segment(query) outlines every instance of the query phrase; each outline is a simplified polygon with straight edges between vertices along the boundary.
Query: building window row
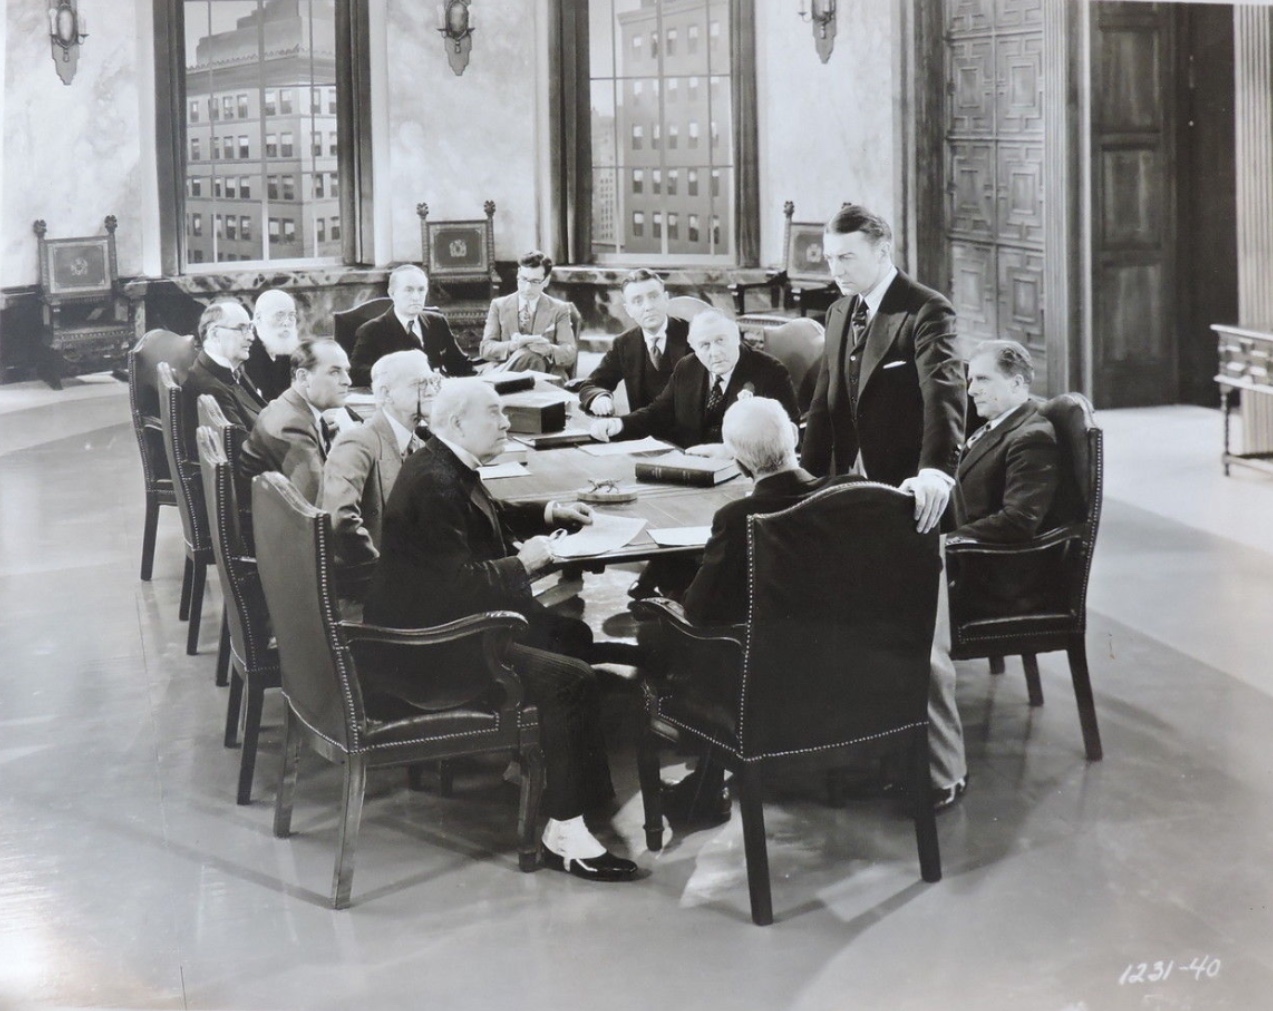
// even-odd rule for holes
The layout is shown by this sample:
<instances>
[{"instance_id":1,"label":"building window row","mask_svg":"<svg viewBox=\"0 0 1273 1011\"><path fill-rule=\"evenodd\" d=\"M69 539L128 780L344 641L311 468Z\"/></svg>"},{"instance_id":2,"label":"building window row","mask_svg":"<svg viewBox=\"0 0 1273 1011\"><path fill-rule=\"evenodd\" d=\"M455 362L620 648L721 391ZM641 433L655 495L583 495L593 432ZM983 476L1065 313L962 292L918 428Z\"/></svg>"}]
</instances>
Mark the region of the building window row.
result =
<instances>
[{"instance_id":1,"label":"building window row","mask_svg":"<svg viewBox=\"0 0 1273 1011\"><path fill-rule=\"evenodd\" d=\"M652 31L647 35L639 33L632 34L631 45L634 56L640 56L646 51L651 59L656 59L660 54L660 46L665 57L676 56L678 51L679 32L677 27L667 27L664 32ZM685 52L690 55L698 54L702 29L699 24L693 23L686 26L686 39ZM722 35L720 20L712 20L709 25L709 34L710 44L714 50L719 46Z\"/></svg>"}]
</instances>

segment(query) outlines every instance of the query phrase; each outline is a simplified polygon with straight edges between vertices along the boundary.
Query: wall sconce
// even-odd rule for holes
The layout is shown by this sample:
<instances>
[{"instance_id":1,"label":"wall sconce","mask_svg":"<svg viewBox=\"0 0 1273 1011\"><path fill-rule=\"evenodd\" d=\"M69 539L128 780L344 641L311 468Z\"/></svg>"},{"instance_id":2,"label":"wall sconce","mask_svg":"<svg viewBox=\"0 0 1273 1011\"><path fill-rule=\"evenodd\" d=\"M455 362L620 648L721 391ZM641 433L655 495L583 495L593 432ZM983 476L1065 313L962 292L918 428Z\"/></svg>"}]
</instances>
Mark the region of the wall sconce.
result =
<instances>
[{"instance_id":1,"label":"wall sconce","mask_svg":"<svg viewBox=\"0 0 1273 1011\"><path fill-rule=\"evenodd\" d=\"M836 32L837 10L837 0L809 0L809 9L805 8L805 0L800 0L800 7L798 14L801 20L812 23L816 49L822 63L827 63L833 50Z\"/></svg>"},{"instance_id":2,"label":"wall sconce","mask_svg":"<svg viewBox=\"0 0 1273 1011\"><path fill-rule=\"evenodd\" d=\"M51 53L59 76L64 84L70 85L76 70L80 44L88 35L86 29L86 18L79 13L77 7L78 0L51 0L47 11L51 44Z\"/></svg>"},{"instance_id":3,"label":"wall sconce","mask_svg":"<svg viewBox=\"0 0 1273 1011\"><path fill-rule=\"evenodd\" d=\"M469 8L471 0L447 0L439 9L443 26L437 29L442 36L451 68L456 75L460 76L468 65L472 42L473 27L471 23Z\"/></svg>"}]
</instances>

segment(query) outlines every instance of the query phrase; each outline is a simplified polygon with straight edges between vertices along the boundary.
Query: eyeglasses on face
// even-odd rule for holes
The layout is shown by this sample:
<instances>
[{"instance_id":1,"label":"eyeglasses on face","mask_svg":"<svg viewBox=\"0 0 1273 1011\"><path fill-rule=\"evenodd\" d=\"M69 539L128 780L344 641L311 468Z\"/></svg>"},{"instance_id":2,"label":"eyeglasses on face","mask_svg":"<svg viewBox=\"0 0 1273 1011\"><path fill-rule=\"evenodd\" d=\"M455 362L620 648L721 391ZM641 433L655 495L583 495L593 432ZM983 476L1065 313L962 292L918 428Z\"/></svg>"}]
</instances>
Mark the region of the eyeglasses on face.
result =
<instances>
[{"instance_id":1,"label":"eyeglasses on face","mask_svg":"<svg viewBox=\"0 0 1273 1011\"><path fill-rule=\"evenodd\" d=\"M296 323L298 319L298 315L296 311L279 311L267 317L268 321L274 325L281 325L287 323Z\"/></svg>"},{"instance_id":2,"label":"eyeglasses on face","mask_svg":"<svg viewBox=\"0 0 1273 1011\"><path fill-rule=\"evenodd\" d=\"M241 336L244 336L252 332L253 324L250 322L236 325L221 324L219 323L214 325L219 329L231 331Z\"/></svg>"},{"instance_id":3,"label":"eyeglasses on face","mask_svg":"<svg viewBox=\"0 0 1273 1011\"><path fill-rule=\"evenodd\" d=\"M547 278L532 278L519 274L517 277L518 282L533 286L541 286L547 283Z\"/></svg>"}]
</instances>

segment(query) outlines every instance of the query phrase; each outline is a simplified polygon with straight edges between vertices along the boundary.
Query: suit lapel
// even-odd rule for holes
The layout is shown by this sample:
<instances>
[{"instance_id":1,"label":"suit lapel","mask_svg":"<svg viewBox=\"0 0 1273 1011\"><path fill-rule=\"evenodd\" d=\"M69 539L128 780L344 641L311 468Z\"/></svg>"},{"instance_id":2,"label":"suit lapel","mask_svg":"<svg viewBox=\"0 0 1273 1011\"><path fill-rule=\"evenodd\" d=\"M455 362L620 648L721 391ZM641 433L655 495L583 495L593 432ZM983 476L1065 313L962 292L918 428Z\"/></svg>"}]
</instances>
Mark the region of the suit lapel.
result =
<instances>
[{"instance_id":1,"label":"suit lapel","mask_svg":"<svg viewBox=\"0 0 1273 1011\"><path fill-rule=\"evenodd\" d=\"M878 311L870 321L859 378L859 399L880 363L895 343L898 335L910 313L894 308L895 303L900 300L900 293L906 285L905 276L899 272L886 292Z\"/></svg>"},{"instance_id":2,"label":"suit lapel","mask_svg":"<svg viewBox=\"0 0 1273 1011\"><path fill-rule=\"evenodd\" d=\"M839 299L829 308L826 321L824 351L828 373L828 407L834 410L840 399L846 380L841 357L843 344L846 338L849 299Z\"/></svg>"},{"instance_id":3,"label":"suit lapel","mask_svg":"<svg viewBox=\"0 0 1273 1011\"><path fill-rule=\"evenodd\" d=\"M386 503L401 468L402 458L397 448L397 439L388 420L382 413L374 420L375 429L379 442L378 465L378 478L380 485L380 494L382 506Z\"/></svg>"},{"instance_id":4,"label":"suit lapel","mask_svg":"<svg viewBox=\"0 0 1273 1011\"><path fill-rule=\"evenodd\" d=\"M510 336L520 331L518 320L518 294L509 295L501 308L503 334Z\"/></svg>"},{"instance_id":5,"label":"suit lapel","mask_svg":"<svg viewBox=\"0 0 1273 1011\"><path fill-rule=\"evenodd\" d=\"M753 377L753 371L752 367L755 361L754 353L744 345L740 351L740 357L728 384L724 391L724 403L728 406L734 402L738 394Z\"/></svg>"},{"instance_id":6,"label":"suit lapel","mask_svg":"<svg viewBox=\"0 0 1273 1011\"><path fill-rule=\"evenodd\" d=\"M987 458L990 450L1003 442L1007 434L1024 424L1032 414L1033 406L1028 403L1015 410L1010 417L978 439L967 452L958 469L958 474L962 477L976 467L978 463Z\"/></svg>"}]
</instances>

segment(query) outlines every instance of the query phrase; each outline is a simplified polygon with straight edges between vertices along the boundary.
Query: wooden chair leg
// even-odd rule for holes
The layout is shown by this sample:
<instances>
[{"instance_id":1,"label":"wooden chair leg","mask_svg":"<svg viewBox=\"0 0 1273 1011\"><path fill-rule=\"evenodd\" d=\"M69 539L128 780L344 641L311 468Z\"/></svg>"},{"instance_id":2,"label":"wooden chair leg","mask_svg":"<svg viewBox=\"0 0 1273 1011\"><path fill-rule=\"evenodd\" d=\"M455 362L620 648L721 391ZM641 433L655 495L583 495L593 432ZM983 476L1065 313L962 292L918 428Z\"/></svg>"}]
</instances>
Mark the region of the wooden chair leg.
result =
<instances>
[{"instance_id":1,"label":"wooden chair leg","mask_svg":"<svg viewBox=\"0 0 1273 1011\"><path fill-rule=\"evenodd\" d=\"M223 608L218 649L217 664L215 674L215 685L221 687L228 685L228 673L230 665L231 653L230 635L228 621L228 614Z\"/></svg>"},{"instance_id":2,"label":"wooden chair leg","mask_svg":"<svg viewBox=\"0 0 1273 1011\"><path fill-rule=\"evenodd\" d=\"M449 798L453 796L454 769L453 764L450 760L445 759L438 761L439 795L444 798Z\"/></svg>"},{"instance_id":3,"label":"wooden chair leg","mask_svg":"<svg viewBox=\"0 0 1273 1011\"><path fill-rule=\"evenodd\" d=\"M333 879L332 909L349 908L358 837L366 784L366 760L364 756L349 754L346 758L344 769L344 790L341 821L338 836L338 847Z\"/></svg>"},{"instance_id":4,"label":"wooden chair leg","mask_svg":"<svg viewBox=\"0 0 1273 1011\"><path fill-rule=\"evenodd\" d=\"M990 675L1001 675L1005 673L1006 667L1004 658L1001 656L988 657L989 669Z\"/></svg>"},{"instance_id":5,"label":"wooden chair leg","mask_svg":"<svg viewBox=\"0 0 1273 1011\"><path fill-rule=\"evenodd\" d=\"M278 789L277 787L273 832L277 838L289 837L294 795L297 780L301 737L289 704L285 710L284 719L283 752Z\"/></svg>"},{"instance_id":6,"label":"wooden chair leg","mask_svg":"<svg viewBox=\"0 0 1273 1011\"><path fill-rule=\"evenodd\" d=\"M1083 736L1086 756L1089 761L1098 761L1102 759L1103 753L1098 727L1094 701L1084 642L1080 641L1075 645L1068 647L1067 652Z\"/></svg>"},{"instance_id":7,"label":"wooden chair leg","mask_svg":"<svg viewBox=\"0 0 1273 1011\"><path fill-rule=\"evenodd\" d=\"M207 565L202 562L194 562L189 607L189 621L186 651L187 655L197 655L198 651L199 637L203 599L206 582Z\"/></svg>"},{"instance_id":8,"label":"wooden chair leg","mask_svg":"<svg viewBox=\"0 0 1273 1011\"><path fill-rule=\"evenodd\" d=\"M1038 707L1044 705L1044 698L1041 683L1037 658L1037 654L1022 654L1022 661L1026 679L1030 707Z\"/></svg>"},{"instance_id":9,"label":"wooden chair leg","mask_svg":"<svg viewBox=\"0 0 1273 1011\"><path fill-rule=\"evenodd\" d=\"M416 763L407 767L408 789L414 792L420 792L424 791L425 787L424 777L425 767L422 763Z\"/></svg>"},{"instance_id":10,"label":"wooden chair leg","mask_svg":"<svg viewBox=\"0 0 1273 1011\"><path fill-rule=\"evenodd\" d=\"M756 925L763 926L773 924L773 914L762 801L760 776L755 769L745 765L736 773L743 826L744 846L752 919Z\"/></svg>"},{"instance_id":11,"label":"wooden chair leg","mask_svg":"<svg viewBox=\"0 0 1273 1011\"><path fill-rule=\"evenodd\" d=\"M187 557L185 561L181 594L179 605L179 620L186 621L190 615L190 604L194 565L193 560Z\"/></svg>"},{"instance_id":12,"label":"wooden chair leg","mask_svg":"<svg viewBox=\"0 0 1273 1011\"><path fill-rule=\"evenodd\" d=\"M644 827L647 849L654 851L661 850L663 843L663 815L661 801L661 785L658 738L647 726L639 738L637 755L639 782L642 795L644 814Z\"/></svg>"},{"instance_id":13,"label":"wooden chair leg","mask_svg":"<svg viewBox=\"0 0 1273 1011\"><path fill-rule=\"evenodd\" d=\"M224 747L229 748L239 747L239 728L243 699L244 682L237 668L233 667L231 671L228 697L224 736Z\"/></svg>"},{"instance_id":14,"label":"wooden chair leg","mask_svg":"<svg viewBox=\"0 0 1273 1011\"><path fill-rule=\"evenodd\" d=\"M929 753L926 733L916 734L909 755L909 792L912 798L912 807L922 880L930 883L940 881L942 874L935 812L931 799L929 763Z\"/></svg>"},{"instance_id":15,"label":"wooden chair leg","mask_svg":"<svg viewBox=\"0 0 1273 1011\"><path fill-rule=\"evenodd\" d=\"M144 522L140 578L144 581L150 581L152 577L154 555L157 537L157 527L160 507L157 496L153 493L147 493L146 498L146 509Z\"/></svg>"},{"instance_id":16,"label":"wooden chair leg","mask_svg":"<svg viewBox=\"0 0 1273 1011\"><path fill-rule=\"evenodd\" d=\"M250 804L263 704L264 689L259 676L248 679L246 687L246 709L236 802L240 805Z\"/></svg>"},{"instance_id":17,"label":"wooden chair leg","mask_svg":"<svg viewBox=\"0 0 1273 1011\"><path fill-rule=\"evenodd\" d=\"M519 869L528 873L538 869L540 858L539 815L544 783L544 763L542 751L537 743L523 749L519 756L522 778L518 814Z\"/></svg>"}]
</instances>

